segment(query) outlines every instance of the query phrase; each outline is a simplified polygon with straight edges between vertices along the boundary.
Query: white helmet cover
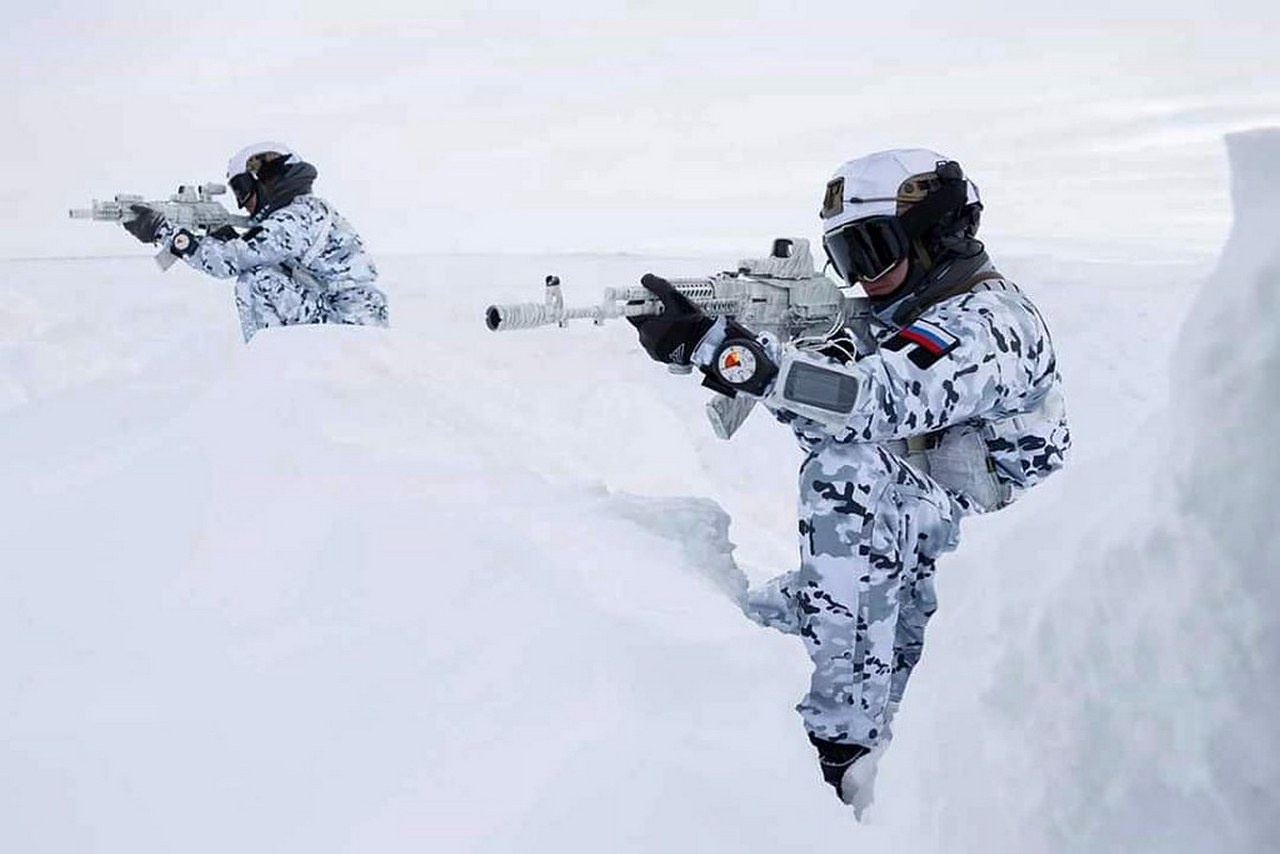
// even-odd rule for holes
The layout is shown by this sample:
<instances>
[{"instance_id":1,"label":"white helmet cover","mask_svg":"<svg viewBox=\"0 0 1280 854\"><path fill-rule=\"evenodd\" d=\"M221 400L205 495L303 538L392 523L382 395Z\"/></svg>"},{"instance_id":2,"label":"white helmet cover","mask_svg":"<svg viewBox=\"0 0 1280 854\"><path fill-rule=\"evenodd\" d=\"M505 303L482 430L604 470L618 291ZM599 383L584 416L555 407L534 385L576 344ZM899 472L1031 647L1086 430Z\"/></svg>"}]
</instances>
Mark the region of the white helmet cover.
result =
<instances>
[{"instance_id":1,"label":"white helmet cover","mask_svg":"<svg viewBox=\"0 0 1280 854\"><path fill-rule=\"evenodd\" d=\"M276 152L285 156L290 160L297 162L297 155L287 146L279 142L265 141L252 144L242 149L229 159L227 169L227 179L248 171L247 163L253 156L268 152Z\"/></svg>"},{"instance_id":2,"label":"white helmet cover","mask_svg":"<svg viewBox=\"0 0 1280 854\"><path fill-rule=\"evenodd\" d=\"M822 211L824 234L829 234L854 221L874 216L901 215L905 206L923 199L924 191L913 184L910 179L933 174L939 164L952 159L929 149L894 149L875 153L849 161L839 167L827 185ZM967 177L967 204L980 202L978 187Z\"/></svg>"}]
</instances>

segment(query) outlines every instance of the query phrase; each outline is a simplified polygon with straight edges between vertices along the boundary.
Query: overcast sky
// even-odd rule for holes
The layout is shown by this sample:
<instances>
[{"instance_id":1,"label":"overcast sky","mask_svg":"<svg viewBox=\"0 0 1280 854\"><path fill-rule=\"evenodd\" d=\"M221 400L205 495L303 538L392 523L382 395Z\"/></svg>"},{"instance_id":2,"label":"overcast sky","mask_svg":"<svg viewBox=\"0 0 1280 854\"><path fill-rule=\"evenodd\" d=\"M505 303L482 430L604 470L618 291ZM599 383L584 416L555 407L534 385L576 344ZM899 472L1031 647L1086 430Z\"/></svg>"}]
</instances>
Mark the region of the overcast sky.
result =
<instances>
[{"instance_id":1,"label":"overcast sky","mask_svg":"<svg viewBox=\"0 0 1280 854\"><path fill-rule=\"evenodd\" d=\"M374 251L720 251L755 248L774 234L818 235L817 212L825 180L841 161L877 148L924 145L959 158L984 191L987 236L1183 242L1212 248L1225 234L1228 216L1222 132L1280 122L1280 14L1272 2L1075 2L1070 12L1046 3L555 3L263 3L229 12L192 4L52 2L11 9L0 37L3 182L0 191L0 257L135 251L119 228L66 220L66 209L124 190L156 197L180 183L222 178L230 153L263 137L285 141L319 168L317 189L349 217Z\"/></svg>"}]
</instances>

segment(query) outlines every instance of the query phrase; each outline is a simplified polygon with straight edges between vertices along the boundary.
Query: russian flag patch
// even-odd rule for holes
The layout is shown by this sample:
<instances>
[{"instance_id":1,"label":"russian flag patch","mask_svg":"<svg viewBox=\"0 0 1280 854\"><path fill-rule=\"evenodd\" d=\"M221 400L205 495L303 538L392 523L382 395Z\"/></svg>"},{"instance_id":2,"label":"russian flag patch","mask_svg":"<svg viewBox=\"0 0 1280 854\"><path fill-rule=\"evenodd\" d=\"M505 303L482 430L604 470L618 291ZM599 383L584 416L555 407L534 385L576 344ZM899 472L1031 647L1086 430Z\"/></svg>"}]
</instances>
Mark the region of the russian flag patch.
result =
<instances>
[{"instance_id":1,"label":"russian flag patch","mask_svg":"<svg viewBox=\"0 0 1280 854\"><path fill-rule=\"evenodd\" d=\"M958 346L960 339L935 324L922 320L917 320L900 330L881 345L884 349L895 352L910 348L907 352L908 359L922 369L927 369Z\"/></svg>"}]
</instances>

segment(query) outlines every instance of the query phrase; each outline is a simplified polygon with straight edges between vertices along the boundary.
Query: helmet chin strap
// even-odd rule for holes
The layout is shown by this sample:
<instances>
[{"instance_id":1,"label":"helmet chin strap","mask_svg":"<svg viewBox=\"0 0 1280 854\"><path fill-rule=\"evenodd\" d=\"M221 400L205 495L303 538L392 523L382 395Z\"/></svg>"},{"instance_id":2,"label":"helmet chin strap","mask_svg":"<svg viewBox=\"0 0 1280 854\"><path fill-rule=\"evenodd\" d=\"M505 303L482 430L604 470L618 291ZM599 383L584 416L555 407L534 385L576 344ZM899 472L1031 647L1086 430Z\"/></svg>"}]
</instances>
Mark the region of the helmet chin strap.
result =
<instances>
[{"instance_id":1,"label":"helmet chin strap","mask_svg":"<svg viewBox=\"0 0 1280 854\"><path fill-rule=\"evenodd\" d=\"M930 254L922 238L916 238L912 240L909 261L910 273L907 280L917 279L928 274L935 267L935 260Z\"/></svg>"}]
</instances>

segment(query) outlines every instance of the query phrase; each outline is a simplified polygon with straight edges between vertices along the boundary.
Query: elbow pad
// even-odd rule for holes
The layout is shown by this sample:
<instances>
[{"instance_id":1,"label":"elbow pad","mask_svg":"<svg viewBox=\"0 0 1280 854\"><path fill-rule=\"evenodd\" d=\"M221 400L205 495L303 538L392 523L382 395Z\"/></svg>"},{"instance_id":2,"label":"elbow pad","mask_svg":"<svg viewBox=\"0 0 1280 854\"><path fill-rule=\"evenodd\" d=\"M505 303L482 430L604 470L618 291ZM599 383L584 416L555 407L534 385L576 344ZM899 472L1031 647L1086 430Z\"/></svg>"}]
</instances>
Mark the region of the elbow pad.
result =
<instances>
[{"instance_id":1,"label":"elbow pad","mask_svg":"<svg viewBox=\"0 0 1280 854\"><path fill-rule=\"evenodd\" d=\"M857 400L858 384L853 363L843 365L808 351L789 348L781 355L777 379L764 401L769 407L787 411L816 422L836 431L846 428Z\"/></svg>"}]
</instances>

